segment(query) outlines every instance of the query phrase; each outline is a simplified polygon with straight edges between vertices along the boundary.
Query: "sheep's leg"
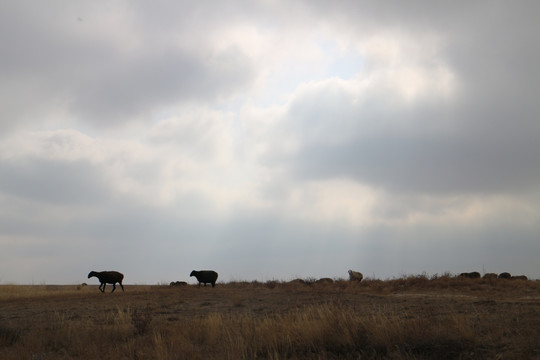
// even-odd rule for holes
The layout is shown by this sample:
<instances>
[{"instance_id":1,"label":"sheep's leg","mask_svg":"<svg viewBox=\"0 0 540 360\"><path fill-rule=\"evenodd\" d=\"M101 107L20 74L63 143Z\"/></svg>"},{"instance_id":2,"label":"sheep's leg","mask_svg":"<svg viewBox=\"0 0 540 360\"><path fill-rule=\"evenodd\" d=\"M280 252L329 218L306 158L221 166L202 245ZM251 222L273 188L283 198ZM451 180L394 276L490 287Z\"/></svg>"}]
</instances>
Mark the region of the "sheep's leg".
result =
<instances>
[{"instance_id":1,"label":"sheep's leg","mask_svg":"<svg viewBox=\"0 0 540 360\"><path fill-rule=\"evenodd\" d=\"M124 289L122 283L119 283L119 285L121 286L123 293L124 291Z\"/></svg>"},{"instance_id":2,"label":"sheep's leg","mask_svg":"<svg viewBox=\"0 0 540 360\"><path fill-rule=\"evenodd\" d=\"M113 283L113 288L111 292L111 293L115 291L116 285L115 287L115 283Z\"/></svg>"},{"instance_id":3,"label":"sheep's leg","mask_svg":"<svg viewBox=\"0 0 540 360\"><path fill-rule=\"evenodd\" d=\"M105 283L101 283L99 287L99 290L102 292L104 292L104 287Z\"/></svg>"},{"instance_id":4,"label":"sheep's leg","mask_svg":"<svg viewBox=\"0 0 540 360\"><path fill-rule=\"evenodd\" d=\"M102 293L103 292L105 292L106 283L103 283Z\"/></svg>"}]
</instances>

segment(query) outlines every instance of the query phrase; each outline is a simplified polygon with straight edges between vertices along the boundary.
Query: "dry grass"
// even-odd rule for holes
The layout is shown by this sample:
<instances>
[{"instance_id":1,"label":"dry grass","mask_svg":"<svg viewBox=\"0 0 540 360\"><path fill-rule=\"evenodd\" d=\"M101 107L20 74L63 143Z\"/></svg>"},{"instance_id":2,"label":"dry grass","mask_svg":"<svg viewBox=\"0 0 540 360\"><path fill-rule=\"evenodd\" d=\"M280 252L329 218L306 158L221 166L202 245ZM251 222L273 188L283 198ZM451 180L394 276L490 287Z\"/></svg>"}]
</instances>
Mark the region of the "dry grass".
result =
<instances>
[{"instance_id":1,"label":"dry grass","mask_svg":"<svg viewBox=\"0 0 540 360\"><path fill-rule=\"evenodd\" d=\"M470 279L456 279L447 275L431 277L421 275L383 281L370 278L358 284L340 280L332 284L318 284L311 282L239 282L220 284L215 288L190 286L178 288L162 286L126 286L126 292L100 293L94 285L78 289L74 286L0 286L0 358L5 359L333 359L507 359L540 358L540 283L535 281L517 281Z\"/></svg>"}]
</instances>

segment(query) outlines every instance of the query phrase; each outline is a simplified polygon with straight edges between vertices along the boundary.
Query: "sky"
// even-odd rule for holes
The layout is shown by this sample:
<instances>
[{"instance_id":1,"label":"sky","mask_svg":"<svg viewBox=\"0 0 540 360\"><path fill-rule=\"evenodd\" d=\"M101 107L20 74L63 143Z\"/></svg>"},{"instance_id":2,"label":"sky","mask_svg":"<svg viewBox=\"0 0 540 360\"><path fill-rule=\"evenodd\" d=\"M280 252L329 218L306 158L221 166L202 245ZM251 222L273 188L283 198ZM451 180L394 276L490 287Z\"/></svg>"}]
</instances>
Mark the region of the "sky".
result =
<instances>
[{"instance_id":1,"label":"sky","mask_svg":"<svg viewBox=\"0 0 540 360\"><path fill-rule=\"evenodd\" d=\"M214 269L222 281L261 281L327 277L346 278L349 268L363 273L365 277L385 279L422 273L507 272L540 278L540 5L538 1L401 2L345 1L46 1L4 0L0 6L0 284L73 284L86 282L89 271L116 270L123 272L127 284L160 284L175 281L196 281L188 276L191 270Z\"/></svg>"}]
</instances>

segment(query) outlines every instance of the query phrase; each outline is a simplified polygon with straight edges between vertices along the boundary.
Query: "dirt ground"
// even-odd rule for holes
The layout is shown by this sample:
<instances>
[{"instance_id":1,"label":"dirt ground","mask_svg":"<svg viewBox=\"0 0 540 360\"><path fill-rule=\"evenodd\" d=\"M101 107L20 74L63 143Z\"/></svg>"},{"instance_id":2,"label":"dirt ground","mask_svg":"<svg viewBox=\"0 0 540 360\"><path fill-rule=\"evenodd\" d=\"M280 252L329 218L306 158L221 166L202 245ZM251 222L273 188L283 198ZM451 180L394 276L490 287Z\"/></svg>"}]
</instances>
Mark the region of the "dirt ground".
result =
<instances>
[{"instance_id":1,"label":"dirt ground","mask_svg":"<svg viewBox=\"0 0 540 360\"><path fill-rule=\"evenodd\" d=\"M205 317L215 313L264 319L328 304L337 305L352 312L365 315L387 313L396 314L403 319L420 317L434 320L445 317L465 316L479 334L480 342L491 344L488 352L504 354L504 358L518 358L511 355L522 342L526 343L528 357L540 359L540 285L532 281L528 286L500 285L485 282L461 287L447 286L415 286L405 283L368 282L358 285L343 281L331 284L251 283L217 284L215 288L191 285L175 287L125 285L125 293L118 286L114 293L110 293L111 287L107 286L106 293L101 293L96 286L77 287L73 285L60 286L46 285L23 291L21 287L0 286L0 327L7 326L28 329L37 324L60 318L66 321L88 321L92 323L109 322L123 312L139 310L150 314L153 327L159 329L191 319Z\"/></svg>"},{"instance_id":2,"label":"dirt ground","mask_svg":"<svg viewBox=\"0 0 540 360\"><path fill-rule=\"evenodd\" d=\"M522 316L539 321L540 311L540 293L532 291L518 293L501 291L492 293L478 292L479 293L448 291L397 291L379 294L366 290L360 286L356 289L349 286L344 289L337 284L303 286L286 284L273 286L248 284L202 286L189 285L182 287L126 285L124 293L118 286L114 293L109 293L112 288L108 285L105 293L101 293L96 286L88 286L76 291L73 285L57 286L53 285L41 286L45 289L41 295L20 295L2 298L2 289L0 285L0 320L31 323L41 316L56 312L70 318L87 317L99 319L106 312L128 307L150 309L156 318L170 320L200 316L211 313L248 313L253 316L266 316L274 314L281 314L315 305L334 303L345 304L360 312L390 307L399 312L419 312L432 311L433 316L444 313L444 309L450 307L464 313L494 314L516 308L520 308Z\"/></svg>"}]
</instances>

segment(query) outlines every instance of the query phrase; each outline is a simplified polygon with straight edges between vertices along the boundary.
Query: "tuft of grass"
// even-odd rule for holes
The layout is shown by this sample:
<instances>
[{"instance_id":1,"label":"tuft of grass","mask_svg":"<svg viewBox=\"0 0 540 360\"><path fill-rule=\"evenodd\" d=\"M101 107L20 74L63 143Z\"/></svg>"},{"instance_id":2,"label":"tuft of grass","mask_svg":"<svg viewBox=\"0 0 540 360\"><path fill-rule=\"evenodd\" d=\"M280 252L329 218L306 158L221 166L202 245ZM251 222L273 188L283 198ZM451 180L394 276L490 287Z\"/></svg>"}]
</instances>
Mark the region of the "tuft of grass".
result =
<instances>
[{"instance_id":1,"label":"tuft of grass","mask_svg":"<svg viewBox=\"0 0 540 360\"><path fill-rule=\"evenodd\" d=\"M131 312L131 321L135 329L135 333L138 335L142 335L147 333L151 329L151 325L153 318L152 312L149 306L148 306L143 309L139 308L136 309Z\"/></svg>"},{"instance_id":2,"label":"tuft of grass","mask_svg":"<svg viewBox=\"0 0 540 360\"><path fill-rule=\"evenodd\" d=\"M3 346L11 346L15 344L15 343L19 341L22 335L22 331L23 330L10 327L4 325L0 325L0 347Z\"/></svg>"}]
</instances>

